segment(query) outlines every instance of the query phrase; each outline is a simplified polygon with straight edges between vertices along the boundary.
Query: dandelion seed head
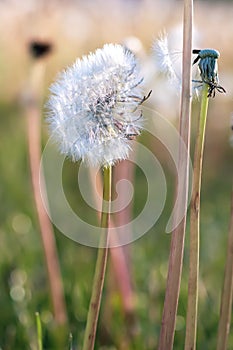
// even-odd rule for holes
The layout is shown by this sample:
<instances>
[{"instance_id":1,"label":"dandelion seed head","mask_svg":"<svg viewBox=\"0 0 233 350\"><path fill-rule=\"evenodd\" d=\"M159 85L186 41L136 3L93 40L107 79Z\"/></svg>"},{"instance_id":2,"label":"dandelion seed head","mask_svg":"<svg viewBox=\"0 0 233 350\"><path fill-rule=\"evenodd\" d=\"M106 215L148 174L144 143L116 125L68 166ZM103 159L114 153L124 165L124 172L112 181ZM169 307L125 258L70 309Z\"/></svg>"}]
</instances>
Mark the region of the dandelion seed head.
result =
<instances>
[{"instance_id":1,"label":"dandelion seed head","mask_svg":"<svg viewBox=\"0 0 233 350\"><path fill-rule=\"evenodd\" d=\"M168 33L164 32L160 34L159 38L153 43L152 48L154 56L154 60L158 67L158 71L163 73L167 76L169 84L174 87L176 92L181 90L182 84L182 50L183 34L183 30L182 26L176 26ZM200 71L195 64L192 68L192 89L193 95L197 97L199 96L199 92L203 86L200 75ZM194 27L194 45L200 46L197 44L200 40L199 32L197 32Z\"/></svg>"},{"instance_id":2,"label":"dandelion seed head","mask_svg":"<svg viewBox=\"0 0 233 350\"><path fill-rule=\"evenodd\" d=\"M166 74L173 85L174 84L178 86L181 86L181 79L179 73L177 73L174 60L174 57L171 56L178 52L172 51L169 49L168 38L167 34L165 32L159 35L161 36L153 43L152 48L155 60L158 65L160 71Z\"/></svg>"},{"instance_id":3,"label":"dandelion seed head","mask_svg":"<svg viewBox=\"0 0 233 350\"><path fill-rule=\"evenodd\" d=\"M140 134L142 126L142 114L140 107L143 96L140 85L142 81L135 57L131 52L120 45L106 44L102 49L98 49L89 55L77 60L72 66L61 73L57 80L51 87L51 95L47 104L48 111L48 120L52 135L59 145L61 153L76 161L80 159L90 165L96 166L112 164L118 160L127 159L130 146L130 139Z\"/></svg>"}]
</instances>

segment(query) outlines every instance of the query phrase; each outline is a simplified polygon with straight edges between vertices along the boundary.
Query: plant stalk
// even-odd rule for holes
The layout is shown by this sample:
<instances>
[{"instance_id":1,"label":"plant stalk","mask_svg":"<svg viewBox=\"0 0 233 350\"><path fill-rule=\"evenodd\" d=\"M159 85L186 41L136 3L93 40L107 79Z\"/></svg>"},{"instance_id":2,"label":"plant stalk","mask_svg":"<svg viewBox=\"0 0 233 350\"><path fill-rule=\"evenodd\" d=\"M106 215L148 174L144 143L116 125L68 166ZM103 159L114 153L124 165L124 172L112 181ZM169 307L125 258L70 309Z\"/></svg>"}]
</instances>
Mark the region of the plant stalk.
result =
<instances>
[{"instance_id":1,"label":"plant stalk","mask_svg":"<svg viewBox=\"0 0 233 350\"><path fill-rule=\"evenodd\" d=\"M120 245L118 238L117 229L115 226L120 226L130 222L131 207L127 206L123 211L122 209L116 219L111 216L109 224L112 233L109 238L109 242L111 246L110 251L111 261L114 275L119 293L121 297L123 310L125 318L126 333L129 339L134 338L138 332L137 319L135 308L135 299L129 265L130 264L129 257L129 251L125 249L126 247ZM134 164L126 160L123 160L114 167L113 180L115 184L122 178L132 182L134 173L133 168ZM98 214L100 220L101 218L101 204L99 198L95 193L101 193L103 188L102 179L99 172L95 173L91 167L89 174L93 189L93 193L96 206L98 209Z\"/></svg>"},{"instance_id":2,"label":"plant stalk","mask_svg":"<svg viewBox=\"0 0 233 350\"><path fill-rule=\"evenodd\" d=\"M37 337L37 344L38 350L43 350L42 339L42 328L41 323L40 316L38 312L35 313L36 321Z\"/></svg>"},{"instance_id":3,"label":"plant stalk","mask_svg":"<svg viewBox=\"0 0 233 350\"><path fill-rule=\"evenodd\" d=\"M191 94L191 62L192 40L193 5L192 0L184 0L183 53L182 82L181 108L180 119L180 137L178 171L179 176L178 181L183 184L180 195L177 196L178 208L186 208L188 196L189 168L190 131ZM186 225L186 212L181 222L175 228L172 233L168 270L167 282L164 305L158 350L172 350L174 340L175 326L178 303L183 260L184 241ZM182 145L183 141L186 147L186 151ZM178 194L178 185L177 187L176 194Z\"/></svg>"},{"instance_id":4,"label":"plant stalk","mask_svg":"<svg viewBox=\"0 0 233 350\"><path fill-rule=\"evenodd\" d=\"M134 301L135 300L129 268L129 262L128 251L125 252L125 247L119 245L117 232L117 228L115 226L120 226L126 223L130 222L130 206L127 206L124 210L119 212L117 219L113 220L112 216L110 219L109 225L114 233L110 236L110 244L116 247L110 249L111 261L112 261L113 269L119 290L122 300L122 304L126 318L131 316L135 312L135 308ZM117 164L114 169L115 174L115 181L114 178L114 173L113 178L115 184L119 180L121 176L129 181L133 182L133 164L126 160L124 160ZM97 188L97 191L93 190L94 195L96 191L101 193L103 186L101 177L99 173L97 173L95 178L93 171L90 167L90 177L93 189ZM97 209L101 207L101 204L98 197L95 195L94 196ZM101 218L101 208L98 212L100 220ZM115 224L117 220L117 225Z\"/></svg>"},{"instance_id":5,"label":"plant stalk","mask_svg":"<svg viewBox=\"0 0 233 350\"><path fill-rule=\"evenodd\" d=\"M206 123L208 107L208 85L204 83L202 90L201 105L201 109L199 118L198 129L196 140L194 159L193 180L193 187L190 212L190 247L189 270L188 295L188 300L186 324L185 350L192 350L196 349L197 318L198 304L198 291L199 269L200 222L200 203L201 181L202 171L203 155L205 135Z\"/></svg>"},{"instance_id":6,"label":"plant stalk","mask_svg":"<svg viewBox=\"0 0 233 350\"><path fill-rule=\"evenodd\" d=\"M229 231L227 249L227 257L225 269L224 280L222 295L220 315L218 331L217 346L217 350L226 350L227 348L228 337L230 329L231 317L232 304L233 288L233 187L232 189L231 212Z\"/></svg>"},{"instance_id":7,"label":"plant stalk","mask_svg":"<svg viewBox=\"0 0 233 350\"><path fill-rule=\"evenodd\" d=\"M40 231L47 269L54 315L55 321L60 325L66 324L67 320L67 314L61 275L53 228L42 201L39 176L40 170L41 148L41 114L40 110L41 90L44 73L45 65L44 61L35 61L30 76L30 80L28 84L28 89L26 97L24 101L24 110L26 118L27 128L28 148L30 169L32 182L33 192L37 214L40 227Z\"/></svg>"},{"instance_id":8,"label":"plant stalk","mask_svg":"<svg viewBox=\"0 0 233 350\"><path fill-rule=\"evenodd\" d=\"M94 349L96 333L98 319L102 295L104 281L107 261L108 253L108 239L109 241L108 233L110 214L111 195L112 179L112 168L110 165L103 168L103 198L101 218L101 228L103 229L101 233L100 244L98 249L98 253L94 277L93 284L91 299L90 301L86 327L84 337L83 350L92 350Z\"/></svg>"}]
</instances>

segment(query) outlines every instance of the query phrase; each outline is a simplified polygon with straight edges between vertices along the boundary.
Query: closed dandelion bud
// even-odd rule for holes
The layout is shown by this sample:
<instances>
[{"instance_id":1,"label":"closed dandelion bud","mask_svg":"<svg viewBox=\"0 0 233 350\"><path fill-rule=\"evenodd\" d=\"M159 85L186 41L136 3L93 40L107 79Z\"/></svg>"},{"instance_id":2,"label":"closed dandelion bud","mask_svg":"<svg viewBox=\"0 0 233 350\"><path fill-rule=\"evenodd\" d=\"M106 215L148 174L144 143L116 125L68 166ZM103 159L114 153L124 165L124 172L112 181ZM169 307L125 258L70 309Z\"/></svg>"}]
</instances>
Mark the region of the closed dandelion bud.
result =
<instances>
[{"instance_id":1,"label":"closed dandelion bud","mask_svg":"<svg viewBox=\"0 0 233 350\"><path fill-rule=\"evenodd\" d=\"M215 97L215 90L216 90L221 93L226 92L226 91L223 87L218 84L219 80L218 75L218 69L217 60L220 56L220 54L217 50L211 49L206 49L198 50L200 49L195 49L194 48L193 53L198 55L197 56L192 64L194 64L198 62L198 66L200 71L201 80L208 85L209 88L208 93L208 97Z\"/></svg>"},{"instance_id":2,"label":"closed dandelion bud","mask_svg":"<svg viewBox=\"0 0 233 350\"><path fill-rule=\"evenodd\" d=\"M139 75L139 71L135 57L131 52L120 45L106 44L102 49L98 49L89 55L77 60L71 67L61 73L57 80L51 87L51 95L47 104L48 111L48 120L52 135L58 144L61 152L75 161L80 159L91 166L103 166L110 165L119 160L126 159L130 148L130 140L139 135L142 127L142 113L140 107L144 99L140 86L142 79Z\"/></svg>"}]
</instances>

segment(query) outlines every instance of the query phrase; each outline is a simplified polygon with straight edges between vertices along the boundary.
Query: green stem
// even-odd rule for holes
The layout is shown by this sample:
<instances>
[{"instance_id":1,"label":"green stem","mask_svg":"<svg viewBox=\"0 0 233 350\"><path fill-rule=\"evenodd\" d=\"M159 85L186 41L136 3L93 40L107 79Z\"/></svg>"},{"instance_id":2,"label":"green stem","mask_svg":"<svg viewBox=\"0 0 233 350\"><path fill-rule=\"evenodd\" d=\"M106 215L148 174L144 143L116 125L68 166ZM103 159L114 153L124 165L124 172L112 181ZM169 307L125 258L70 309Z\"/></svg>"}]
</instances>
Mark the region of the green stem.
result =
<instances>
[{"instance_id":1,"label":"green stem","mask_svg":"<svg viewBox=\"0 0 233 350\"><path fill-rule=\"evenodd\" d=\"M103 200L101 218L101 227L102 229L97 259L94 277L93 284L91 300L90 301L86 327L84 337L83 350L90 350L94 349L97 325L100 307L105 274L107 261L108 251L108 237L109 219L111 196L112 172L112 168L110 165L103 168Z\"/></svg>"},{"instance_id":2,"label":"green stem","mask_svg":"<svg viewBox=\"0 0 233 350\"><path fill-rule=\"evenodd\" d=\"M228 238L227 251L227 257L225 269L223 289L222 294L221 307L219 325L218 329L217 350L226 350L227 348L228 335L229 335L231 319L232 302L233 288L233 187L232 190L231 214L230 224Z\"/></svg>"},{"instance_id":3,"label":"green stem","mask_svg":"<svg viewBox=\"0 0 233 350\"><path fill-rule=\"evenodd\" d=\"M35 313L36 320L37 336L37 338L38 350L42 350L43 349L42 342L42 328L41 323L40 316L38 312Z\"/></svg>"},{"instance_id":4,"label":"green stem","mask_svg":"<svg viewBox=\"0 0 233 350\"><path fill-rule=\"evenodd\" d=\"M201 182L202 168L204 144L206 123L208 104L208 84L203 84L202 94L201 109L200 113L198 131L195 148L193 178L193 188L191 201L190 218L190 251L189 272L188 295L187 318L186 323L186 327L185 350L194 350L196 347L197 315L198 303L198 290L199 268L199 251L200 229L200 200Z\"/></svg>"}]
</instances>

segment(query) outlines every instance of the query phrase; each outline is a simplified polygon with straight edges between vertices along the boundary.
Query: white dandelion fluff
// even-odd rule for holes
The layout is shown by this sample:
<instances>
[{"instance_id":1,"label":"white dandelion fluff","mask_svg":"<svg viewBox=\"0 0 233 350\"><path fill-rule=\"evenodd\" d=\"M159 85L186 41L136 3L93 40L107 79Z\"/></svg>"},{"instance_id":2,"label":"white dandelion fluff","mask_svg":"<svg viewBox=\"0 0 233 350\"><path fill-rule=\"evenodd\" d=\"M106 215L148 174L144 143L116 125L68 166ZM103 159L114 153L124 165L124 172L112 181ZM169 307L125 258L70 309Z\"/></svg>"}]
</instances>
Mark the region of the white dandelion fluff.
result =
<instances>
[{"instance_id":1,"label":"white dandelion fluff","mask_svg":"<svg viewBox=\"0 0 233 350\"><path fill-rule=\"evenodd\" d=\"M155 63L157 66L158 71L164 73L168 77L168 81L170 85L174 87L176 91L180 91L182 86L182 48L183 36L182 27L178 26L173 29L169 34L164 31L159 36L157 40L155 40L152 46L152 50L154 58ZM198 97L200 88L202 87L200 74L200 70L198 68L196 64L192 68L192 91L194 96ZM196 47L196 42L199 42L199 33L194 29L194 44ZM197 57L193 55L193 60Z\"/></svg>"},{"instance_id":2,"label":"white dandelion fluff","mask_svg":"<svg viewBox=\"0 0 233 350\"><path fill-rule=\"evenodd\" d=\"M52 135L59 145L61 153L76 161L80 159L90 165L97 166L112 164L118 160L126 159L130 148L130 140L139 135L142 128L142 114L140 106L144 99L140 86L142 79L139 75L139 70L135 56L121 45L107 44L102 48L78 60L71 67L61 73L57 80L50 88L51 95L47 104L48 111L48 120Z\"/></svg>"},{"instance_id":3,"label":"white dandelion fluff","mask_svg":"<svg viewBox=\"0 0 233 350\"><path fill-rule=\"evenodd\" d=\"M181 59L179 64L179 61L178 63L178 69L176 64L175 63L175 54L177 54L181 57L181 51L171 51L169 47L168 39L168 35L164 32L162 33L161 33L159 38L153 43L152 48L155 60L158 65L159 70L167 75L172 84L176 85L177 86L181 86Z\"/></svg>"}]
</instances>

